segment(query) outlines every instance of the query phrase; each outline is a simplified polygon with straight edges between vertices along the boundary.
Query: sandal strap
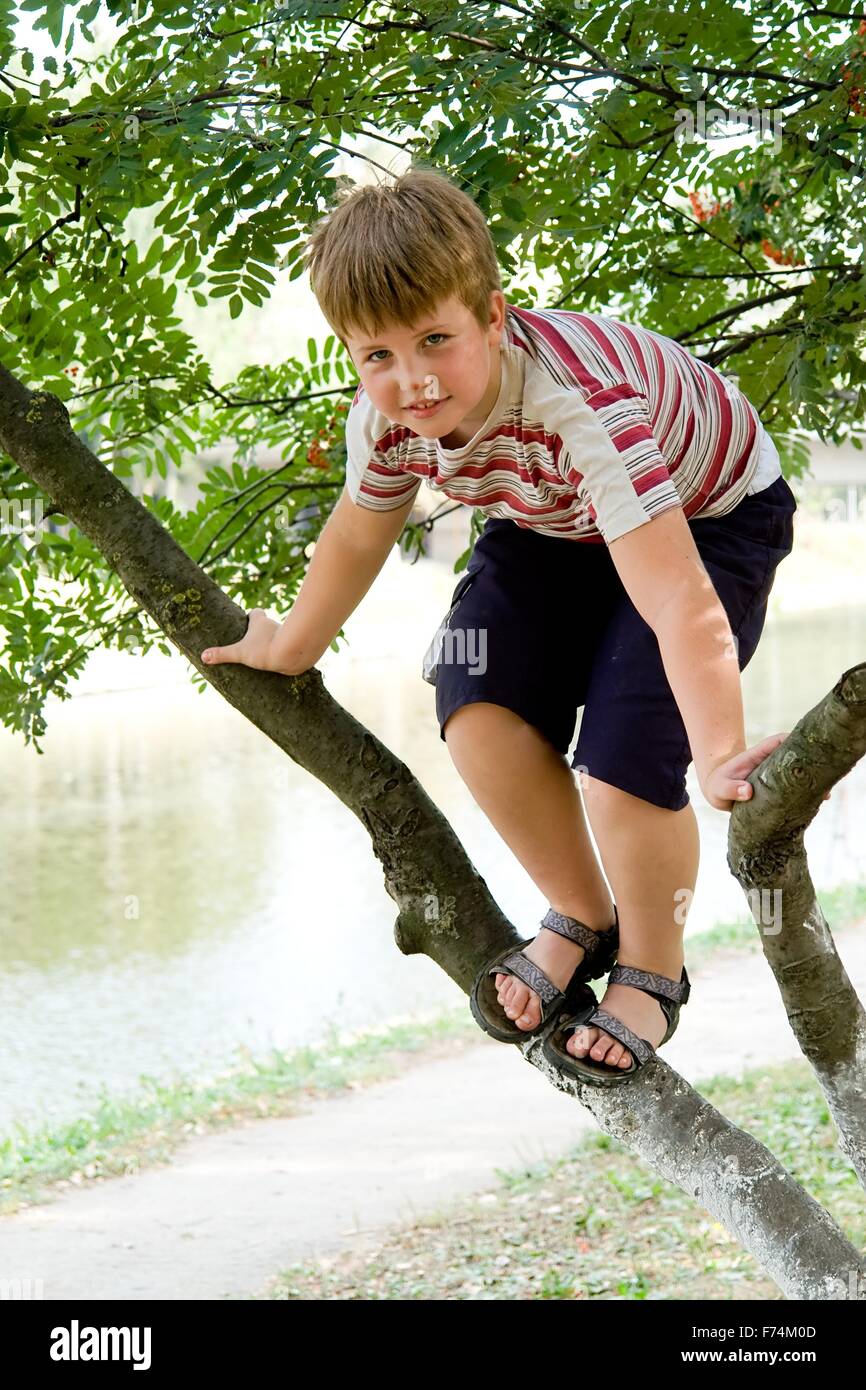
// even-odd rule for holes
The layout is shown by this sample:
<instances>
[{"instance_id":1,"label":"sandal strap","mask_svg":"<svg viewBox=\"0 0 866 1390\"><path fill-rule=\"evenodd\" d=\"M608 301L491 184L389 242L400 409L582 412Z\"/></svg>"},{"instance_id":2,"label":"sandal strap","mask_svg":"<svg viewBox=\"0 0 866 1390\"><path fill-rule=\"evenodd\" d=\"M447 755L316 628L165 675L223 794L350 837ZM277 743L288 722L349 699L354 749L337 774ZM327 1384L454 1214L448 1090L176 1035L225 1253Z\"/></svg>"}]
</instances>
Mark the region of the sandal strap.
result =
<instances>
[{"instance_id":1,"label":"sandal strap","mask_svg":"<svg viewBox=\"0 0 866 1390\"><path fill-rule=\"evenodd\" d=\"M519 978L534 991L545 1005L564 998L563 992L557 988L539 966L518 950L509 955L505 959L488 970L489 975L500 973L511 974Z\"/></svg>"},{"instance_id":2,"label":"sandal strap","mask_svg":"<svg viewBox=\"0 0 866 1390\"><path fill-rule=\"evenodd\" d=\"M618 914L614 905L615 919L614 925L603 931L594 931L578 920L550 908L541 921L541 927L551 930L566 938L576 942L584 947L586 954L581 964L590 961L602 947L609 945L612 937L618 930Z\"/></svg>"},{"instance_id":3,"label":"sandal strap","mask_svg":"<svg viewBox=\"0 0 866 1390\"><path fill-rule=\"evenodd\" d=\"M684 966L681 979L677 981L661 974L630 966L624 966L616 963L608 975L608 983L618 983L631 986L655 995L662 995L676 1003L686 1004L690 993L690 983Z\"/></svg>"},{"instance_id":4,"label":"sandal strap","mask_svg":"<svg viewBox=\"0 0 866 1390\"><path fill-rule=\"evenodd\" d=\"M582 1026L597 1026L615 1037L626 1046L639 1063L644 1063L654 1056L656 1050L651 1043L635 1034L624 1022L602 1009L595 1009Z\"/></svg>"}]
</instances>

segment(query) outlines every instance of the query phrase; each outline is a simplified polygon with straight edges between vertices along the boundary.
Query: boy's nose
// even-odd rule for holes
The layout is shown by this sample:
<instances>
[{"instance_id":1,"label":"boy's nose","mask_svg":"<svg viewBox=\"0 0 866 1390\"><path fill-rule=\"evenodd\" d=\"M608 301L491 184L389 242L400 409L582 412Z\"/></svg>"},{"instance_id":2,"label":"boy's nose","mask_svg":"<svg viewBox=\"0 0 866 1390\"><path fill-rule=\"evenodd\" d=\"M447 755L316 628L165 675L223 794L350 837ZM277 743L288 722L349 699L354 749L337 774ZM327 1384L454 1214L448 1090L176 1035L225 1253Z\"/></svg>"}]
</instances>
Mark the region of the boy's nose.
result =
<instances>
[{"instance_id":1,"label":"boy's nose","mask_svg":"<svg viewBox=\"0 0 866 1390\"><path fill-rule=\"evenodd\" d=\"M401 385L401 400L404 405L412 402L421 401L424 397L424 378L417 376L413 378L404 379Z\"/></svg>"}]
</instances>

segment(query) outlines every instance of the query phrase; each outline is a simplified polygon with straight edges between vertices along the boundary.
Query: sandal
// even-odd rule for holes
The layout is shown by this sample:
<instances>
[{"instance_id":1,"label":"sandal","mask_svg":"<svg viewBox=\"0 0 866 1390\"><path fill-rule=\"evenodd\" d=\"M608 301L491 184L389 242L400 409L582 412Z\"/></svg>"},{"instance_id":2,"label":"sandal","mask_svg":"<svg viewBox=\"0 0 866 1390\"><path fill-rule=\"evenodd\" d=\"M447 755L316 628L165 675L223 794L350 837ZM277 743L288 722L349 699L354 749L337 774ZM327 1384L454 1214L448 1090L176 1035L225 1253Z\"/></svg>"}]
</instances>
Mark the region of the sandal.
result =
<instances>
[{"instance_id":1,"label":"sandal","mask_svg":"<svg viewBox=\"0 0 866 1390\"><path fill-rule=\"evenodd\" d=\"M557 988L541 968L522 953L522 949L538 938L528 938L519 942L517 948L509 946L483 967L475 980L470 997L471 1011L479 1026L493 1038L503 1042L521 1042L541 1032L556 1012L564 1005L576 1009L588 1004L588 995L595 1002L595 996L585 981L607 974L615 960L619 944L618 910L614 904L615 924L603 931L594 931L582 923L551 908L540 925L584 946L585 953L564 990ZM497 973L514 975L537 994L541 1005L541 1020L534 1029L522 1029L515 1027L498 1002L498 994L493 978Z\"/></svg>"},{"instance_id":2,"label":"sandal","mask_svg":"<svg viewBox=\"0 0 866 1390\"><path fill-rule=\"evenodd\" d=\"M607 984L620 983L639 989L657 999L668 1022L667 1030L657 1046L639 1037L623 1022L599 1006L597 1001L584 1003L577 1011L561 1020L543 1044L544 1055L557 1067L591 1084L612 1085L628 1080L656 1053L656 1049L669 1040L678 1027L680 1008L689 1000L690 982L684 965L679 982L660 974L617 964L610 972ZM584 1025L598 1026L621 1042L633 1056L629 1068L623 1068L592 1060L589 1055L579 1059L566 1051L567 1034Z\"/></svg>"}]
</instances>

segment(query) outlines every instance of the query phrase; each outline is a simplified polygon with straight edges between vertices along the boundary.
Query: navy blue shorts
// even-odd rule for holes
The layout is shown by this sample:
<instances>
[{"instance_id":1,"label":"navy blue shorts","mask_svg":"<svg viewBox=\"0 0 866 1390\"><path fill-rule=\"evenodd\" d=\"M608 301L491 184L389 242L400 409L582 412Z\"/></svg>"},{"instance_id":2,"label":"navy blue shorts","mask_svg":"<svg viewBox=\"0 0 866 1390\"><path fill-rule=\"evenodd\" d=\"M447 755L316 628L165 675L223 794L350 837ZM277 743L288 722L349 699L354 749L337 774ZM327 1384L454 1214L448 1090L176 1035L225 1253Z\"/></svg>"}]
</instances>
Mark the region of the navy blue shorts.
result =
<instances>
[{"instance_id":1,"label":"navy blue shorts","mask_svg":"<svg viewBox=\"0 0 866 1390\"><path fill-rule=\"evenodd\" d=\"M584 710L570 766L660 807L678 811L689 803L684 778L692 756L683 720L666 677L656 636L629 599L605 544L587 544L523 528L510 520L488 519L454 592L436 683L436 711L442 740L448 717L463 704L481 701L505 706L539 729L563 756L569 752L579 708ZM787 482L781 476L761 492L746 496L731 512L719 518L697 518L688 522L701 558L729 618L742 671L753 655L762 631L776 567L793 548L793 516L798 504Z\"/></svg>"}]
</instances>

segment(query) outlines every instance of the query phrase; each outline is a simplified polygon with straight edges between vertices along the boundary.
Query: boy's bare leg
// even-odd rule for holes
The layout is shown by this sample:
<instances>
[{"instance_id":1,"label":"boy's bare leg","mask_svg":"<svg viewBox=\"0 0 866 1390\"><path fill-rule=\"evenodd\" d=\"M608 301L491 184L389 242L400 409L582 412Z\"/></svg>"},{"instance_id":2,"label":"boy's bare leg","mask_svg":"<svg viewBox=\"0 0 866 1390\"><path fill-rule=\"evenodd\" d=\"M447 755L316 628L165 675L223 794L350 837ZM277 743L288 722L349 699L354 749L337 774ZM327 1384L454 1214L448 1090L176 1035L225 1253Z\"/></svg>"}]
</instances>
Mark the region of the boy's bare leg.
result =
<instances>
[{"instance_id":1,"label":"boy's bare leg","mask_svg":"<svg viewBox=\"0 0 866 1390\"><path fill-rule=\"evenodd\" d=\"M619 963L657 972L679 981L684 962L683 928L697 878L700 851L697 821L691 803L679 811L666 810L583 773L581 783L589 821L607 877L612 885L620 921ZM615 983L608 986L601 1006L656 1046L666 1031L667 1021L656 999L629 986ZM566 1043L567 1050L577 1057L588 1055L611 1066L630 1060L631 1054L605 1031L594 1026L577 1030Z\"/></svg>"},{"instance_id":2,"label":"boy's bare leg","mask_svg":"<svg viewBox=\"0 0 866 1390\"><path fill-rule=\"evenodd\" d=\"M444 729L446 743L457 769L476 801L554 909L575 918L594 930L604 930L614 923L613 902L589 836L578 787L567 761L540 731L508 709L485 701L459 707L448 719ZM543 969L557 987L564 988L585 953L583 947L546 928L523 952ZM505 1011L521 1028L531 1029L541 1021L539 997L514 976L496 975L497 993Z\"/></svg>"},{"instance_id":3,"label":"boy's bare leg","mask_svg":"<svg viewBox=\"0 0 866 1390\"><path fill-rule=\"evenodd\" d=\"M554 908L600 931L612 924L615 899L620 922L619 961L679 978L682 967L682 922L690 897L681 905L676 889L694 890L699 854L697 827L691 805L679 812L668 812L594 779L584 777L587 811L613 893L607 888L589 834L575 777L566 760L537 729L506 708L484 701L460 707L446 722L445 740L456 766L474 798ZM656 1046L668 1026L660 1007L651 997L629 987L611 985L604 997L604 1007ZM582 947L544 928L523 952L543 969L557 987L564 988L584 953ZM540 1020L540 1004L534 992L512 976L496 975L499 1000L519 1028L532 1029ZM569 1051L625 1068L632 1054L608 1034L594 1027L578 1033L568 1042Z\"/></svg>"}]
</instances>

